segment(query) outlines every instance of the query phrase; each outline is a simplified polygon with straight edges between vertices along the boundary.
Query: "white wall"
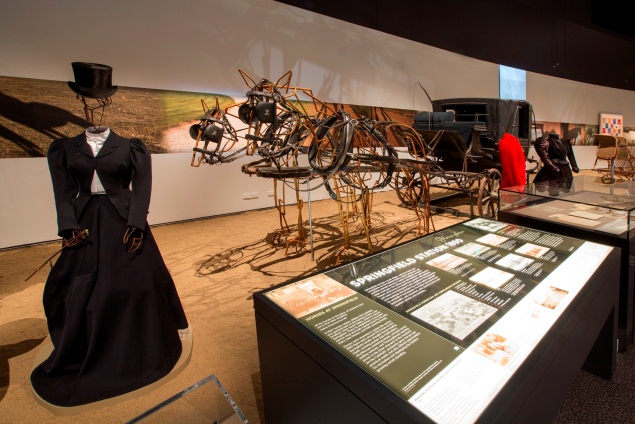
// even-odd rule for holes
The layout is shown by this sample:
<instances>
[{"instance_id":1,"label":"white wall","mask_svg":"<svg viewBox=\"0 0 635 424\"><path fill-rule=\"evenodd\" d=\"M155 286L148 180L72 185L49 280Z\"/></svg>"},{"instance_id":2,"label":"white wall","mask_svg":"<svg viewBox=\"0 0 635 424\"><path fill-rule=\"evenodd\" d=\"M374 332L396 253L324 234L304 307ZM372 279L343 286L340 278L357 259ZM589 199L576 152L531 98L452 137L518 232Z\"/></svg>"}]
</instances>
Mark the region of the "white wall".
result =
<instances>
[{"instance_id":1,"label":"white wall","mask_svg":"<svg viewBox=\"0 0 635 424\"><path fill-rule=\"evenodd\" d=\"M28 158L26 159L0 159L0 248L38 242L56 238L57 229L56 216L51 180L46 158Z\"/></svg>"},{"instance_id":2,"label":"white wall","mask_svg":"<svg viewBox=\"0 0 635 424\"><path fill-rule=\"evenodd\" d=\"M235 94L244 94L247 88L236 70L241 68L257 79L264 77L274 80L291 68L295 85L312 88L321 100L405 108L413 108L413 91L415 82L420 81L434 99L456 95L488 97L498 95L498 70L495 64L478 61L268 0L184 0L180 1L112 0L107 3L93 0L67 0L61 3L42 0L24 0L4 7L0 22L0 75L67 81L72 78L70 61L94 61L114 67L113 83L126 86ZM415 108L426 108L428 101L420 90L415 97Z\"/></svg>"},{"instance_id":3,"label":"white wall","mask_svg":"<svg viewBox=\"0 0 635 424\"><path fill-rule=\"evenodd\" d=\"M456 97L498 97L498 66L357 26L268 0L191 0L154 2L147 0L79 1L22 0L5 4L0 19L0 75L64 81L72 80L71 61L92 61L113 66L113 85L243 95L247 88L236 69L242 69L255 78L276 79L288 70L293 70L292 84L313 89L315 95L324 101L423 110L430 109L426 95L414 85L419 81L433 99ZM190 168L190 154L153 155L154 182L149 221L154 224L271 206L273 202L266 194L273 183L241 174L238 163L222 166ZM55 212L46 162L42 159L0 159L0 248L55 239ZM623 113L626 125L635 126L635 92L607 89L529 73L527 91L538 120L597 124L599 112ZM244 192L263 193L257 199L243 200ZM316 192L312 199L325 197L324 193Z\"/></svg>"},{"instance_id":4,"label":"white wall","mask_svg":"<svg viewBox=\"0 0 635 424\"><path fill-rule=\"evenodd\" d=\"M599 125L599 113L621 114L624 118L625 126L635 127L635 91L629 91L597 86L533 73L527 73L527 101L532 104L537 121L556 122Z\"/></svg>"}]
</instances>

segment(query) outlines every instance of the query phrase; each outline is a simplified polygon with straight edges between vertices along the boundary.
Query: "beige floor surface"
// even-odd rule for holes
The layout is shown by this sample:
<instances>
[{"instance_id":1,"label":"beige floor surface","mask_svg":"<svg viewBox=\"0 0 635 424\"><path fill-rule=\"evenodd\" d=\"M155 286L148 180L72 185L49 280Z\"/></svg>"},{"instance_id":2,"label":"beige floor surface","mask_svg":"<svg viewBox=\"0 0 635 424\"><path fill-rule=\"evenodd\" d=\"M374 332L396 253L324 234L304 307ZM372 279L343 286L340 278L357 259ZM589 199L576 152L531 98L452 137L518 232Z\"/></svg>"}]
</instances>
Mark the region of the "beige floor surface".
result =
<instances>
[{"instance_id":1,"label":"beige floor surface","mask_svg":"<svg viewBox=\"0 0 635 424\"><path fill-rule=\"evenodd\" d=\"M148 394L94 411L61 417L42 407L34 399L29 379L36 355L48 335L41 300L44 285L50 266L46 266L25 283L26 278L60 247L57 242L0 251L0 417L0 421L10 423L27 423L88 422L92 424L124 422L211 374L215 374L251 423L262 423L262 401L252 293L335 264L338 249L344 246L336 201L325 200L312 203L313 253L308 245L297 253L293 246L285 256L285 245L273 244L280 220L276 209L251 211L237 214L153 227L153 232L166 263L174 279L188 318L194 330L191 361L185 369L170 381ZM371 241L375 249L382 249L416 237L417 219L413 211L402 206L394 192L376 193L373 199ZM358 218L350 220L351 248L343 254L342 261L368 254L367 241ZM433 216L433 223L437 229L460 222L464 217L444 214ZM297 207L287 206L286 217L293 231L291 238L297 234ZM309 234L308 207L305 203L302 213L305 231Z\"/></svg>"}]
</instances>

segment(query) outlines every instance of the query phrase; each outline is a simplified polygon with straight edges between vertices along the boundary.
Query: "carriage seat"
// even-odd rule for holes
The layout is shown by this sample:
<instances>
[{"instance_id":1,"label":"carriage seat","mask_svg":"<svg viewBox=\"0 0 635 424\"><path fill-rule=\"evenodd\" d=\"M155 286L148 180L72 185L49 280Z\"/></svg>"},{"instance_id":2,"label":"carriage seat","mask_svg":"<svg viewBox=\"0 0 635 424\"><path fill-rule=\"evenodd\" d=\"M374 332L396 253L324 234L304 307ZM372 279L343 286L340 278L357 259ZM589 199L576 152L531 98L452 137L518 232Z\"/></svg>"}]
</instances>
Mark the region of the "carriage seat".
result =
<instances>
[{"instance_id":1,"label":"carriage seat","mask_svg":"<svg viewBox=\"0 0 635 424\"><path fill-rule=\"evenodd\" d=\"M455 121L455 114L452 112L419 112L414 116L413 128L418 131L435 131L444 130L457 132L461 137L465 143L469 144L474 131L480 129L483 124L482 122L460 121Z\"/></svg>"}]
</instances>

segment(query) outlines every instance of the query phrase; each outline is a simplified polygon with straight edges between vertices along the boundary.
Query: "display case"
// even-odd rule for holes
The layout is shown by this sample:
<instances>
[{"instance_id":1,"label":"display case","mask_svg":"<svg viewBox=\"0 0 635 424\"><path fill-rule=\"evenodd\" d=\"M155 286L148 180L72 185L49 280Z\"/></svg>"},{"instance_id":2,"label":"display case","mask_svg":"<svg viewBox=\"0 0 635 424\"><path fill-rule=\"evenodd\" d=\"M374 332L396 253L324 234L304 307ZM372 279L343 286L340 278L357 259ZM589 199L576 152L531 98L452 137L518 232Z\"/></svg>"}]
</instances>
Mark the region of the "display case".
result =
<instances>
[{"instance_id":1,"label":"display case","mask_svg":"<svg viewBox=\"0 0 635 424\"><path fill-rule=\"evenodd\" d=\"M619 248L478 217L360 259L255 293L254 302L265 415L268 424L295 422L311 423L334 422L395 423L550 422L555 416L570 386L582 367L609 379L615 370Z\"/></svg>"},{"instance_id":2,"label":"display case","mask_svg":"<svg viewBox=\"0 0 635 424\"><path fill-rule=\"evenodd\" d=\"M599 176L581 175L565 179L505 188L500 188L500 210L506 212L511 210L516 215L522 215L544 222L555 223L564 227L574 227L585 231L608 235L611 238L617 237L625 239L632 239L635 216L635 181L627 181L620 183L604 184Z\"/></svg>"},{"instance_id":3,"label":"display case","mask_svg":"<svg viewBox=\"0 0 635 424\"><path fill-rule=\"evenodd\" d=\"M205 424L250 424L247 419L215 374L211 374L146 411L125 422L125 424L149 424L172 423Z\"/></svg>"},{"instance_id":4,"label":"display case","mask_svg":"<svg viewBox=\"0 0 635 424\"><path fill-rule=\"evenodd\" d=\"M505 222L528 226L556 233L580 238L621 248L620 275L620 308L618 320L619 334L619 350L623 352L632 344L634 324L633 301L634 293L635 235L633 229L635 217L635 181L605 184L600 176L581 175L576 177L500 189L500 208L498 219Z\"/></svg>"}]
</instances>

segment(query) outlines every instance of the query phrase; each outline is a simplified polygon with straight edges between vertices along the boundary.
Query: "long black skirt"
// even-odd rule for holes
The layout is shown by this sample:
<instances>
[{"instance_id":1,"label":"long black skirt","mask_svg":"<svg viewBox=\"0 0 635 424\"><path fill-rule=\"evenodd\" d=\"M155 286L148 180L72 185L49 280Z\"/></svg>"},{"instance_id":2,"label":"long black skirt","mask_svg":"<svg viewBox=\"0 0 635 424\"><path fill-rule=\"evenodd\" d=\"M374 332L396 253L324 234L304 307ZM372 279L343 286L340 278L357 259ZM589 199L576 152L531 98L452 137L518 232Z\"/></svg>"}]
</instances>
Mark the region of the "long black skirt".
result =
<instances>
[{"instance_id":1,"label":"long black skirt","mask_svg":"<svg viewBox=\"0 0 635 424\"><path fill-rule=\"evenodd\" d=\"M188 323L172 279L149 228L141 253L127 253L123 240L127 222L120 217L106 195L92 197L79 221L82 229L89 229L88 242L83 245L64 249L50 272L44 289L43 304L50 336L54 349L49 358L34 369L31 376L32 385L37 394L48 403L60 406L78 406L124 394L155 382L169 373L179 359L182 349L178 330L188 328Z\"/></svg>"}]
</instances>

